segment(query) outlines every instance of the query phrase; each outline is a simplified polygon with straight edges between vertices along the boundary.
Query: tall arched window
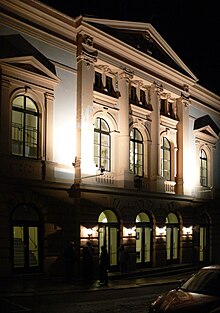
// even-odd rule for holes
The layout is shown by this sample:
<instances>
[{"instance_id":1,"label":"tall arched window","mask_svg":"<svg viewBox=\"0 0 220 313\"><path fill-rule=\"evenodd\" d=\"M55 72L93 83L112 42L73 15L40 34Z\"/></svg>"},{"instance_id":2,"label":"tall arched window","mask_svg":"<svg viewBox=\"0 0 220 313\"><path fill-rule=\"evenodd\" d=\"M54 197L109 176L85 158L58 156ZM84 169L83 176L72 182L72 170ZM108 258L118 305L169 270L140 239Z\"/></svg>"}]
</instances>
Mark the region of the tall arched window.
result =
<instances>
[{"instance_id":1,"label":"tall arched window","mask_svg":"<svg viewBox=\"0 0 220 313\"><path fill-rule=\"evenodd\" d=\"M167 180L171 180L171 146L169 141L166 137L162 137L161 148L161 175Z\"/></svg>"},{"instance_id":2,"label":"tall arched window","mask_svg":"<svg viewBox=\"0 0 220 313\"><path fill-rule=\"evenodd\" d=\"M94 161L97 167L100 168L104 168L106 172L107 171L110 171L110 130L108 125L105 120L101 118L97 118L95 121L94 136Z\"/></svg>"},{"instance_id":3,"label":"tall arched window","mask_svg":"<svg viewBox=\"0 0 220 313\"><path fill-rule=\"evenodd\" d=\"M143 176L143 139L141 133L135 128L131 130L130 135L130 170L135 174L138 176Z\"/></svg>"},{"instance_id":4,"label":"tall arched window","mask_svg":"<svg viewBox=\"0 0 220 313\"><path fill-rule=\"evenodd\" d=\"M22 95L23 96L18 96L13 100L12 107L12 154L24 157L34 158L38 158L39 142L39 114L38 109L36 105L32 99L26 96Z\"/></svg>"},{"instance_id":5,"label":"tall arched window","mask_svg":"<svg viewBox=\"0 0 220 313\"><path fill-rule=\"evenodd\" d=\"M207 156L206 152L202 149L201 148L200 155L200 182L201 186L205 186L204 187L208 186L208 165Z\"/></svg>"}]
</instances>

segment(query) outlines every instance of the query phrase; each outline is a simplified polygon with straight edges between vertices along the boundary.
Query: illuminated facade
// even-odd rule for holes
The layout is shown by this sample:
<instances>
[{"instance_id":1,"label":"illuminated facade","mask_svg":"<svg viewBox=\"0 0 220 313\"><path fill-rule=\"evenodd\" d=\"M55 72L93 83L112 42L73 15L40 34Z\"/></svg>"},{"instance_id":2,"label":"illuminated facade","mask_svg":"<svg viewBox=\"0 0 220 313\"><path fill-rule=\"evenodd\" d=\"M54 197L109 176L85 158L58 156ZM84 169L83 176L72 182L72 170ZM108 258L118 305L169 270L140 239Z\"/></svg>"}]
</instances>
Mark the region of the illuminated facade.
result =
<instances>
[{"instance_id":1,"label":"illuminated facade","mask_svg":"<svg viewBox=\"0 0 220 313\"><path fill-rule=\"evenodd\" d=\"M104 20L80 17L69 17L37 1L2 0L0 4L0 78L0 155L1 199L0 212L1 216L0 275L36 272L63 274L63 249L68 240L74 240L80 250L89 238L95 249L94 257L97 265L100 248L103 244L107 244L112 272L118 270L118 248L123 242L129 253L129 271L138 268L164 266L168 264L201 264L220 261L218 249L220 216L219 212L220 177L219 173L220 157L219 129L220 125L220 97L199 85L196 77L150 24Z\"/></svg>"}]
</instances>

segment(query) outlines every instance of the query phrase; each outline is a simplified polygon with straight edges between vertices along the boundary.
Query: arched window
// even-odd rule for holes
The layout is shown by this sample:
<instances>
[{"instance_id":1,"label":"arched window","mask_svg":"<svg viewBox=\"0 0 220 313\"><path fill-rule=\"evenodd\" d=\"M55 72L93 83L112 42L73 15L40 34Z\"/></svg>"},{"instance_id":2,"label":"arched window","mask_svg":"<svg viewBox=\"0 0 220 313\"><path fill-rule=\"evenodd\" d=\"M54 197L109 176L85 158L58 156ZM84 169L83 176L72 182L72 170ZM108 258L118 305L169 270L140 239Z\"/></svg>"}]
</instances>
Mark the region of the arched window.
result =
<instances>
[{"instance_id":1,"label":"arched window","mask_svg":"<svg viewBox=\"0 0 220 313\"><path fill-rule=\"evenodd\" d=\"M208 171L207 156L206 152L202 149L201 148L200 155L200 182L201 186L205 186L204 187L208 186Z\"/></svg>"},{"instance_id":2,"label":"arched window","mask_svg":"<svg viewBox=\"0 0 220 313\"><path fill-rule=\"evenodd\" d=\"M100 168L104 168L106 172L107 171L110 171L110 130L108 125L105 120L101 118L97 118L95 121L94 136L94 161L97 167Z\"/></svg>"},{"instance_id":3,"label":"arched window","mask_svg":"<svg viewBox=\"0 0 220 313\"><path fill-rule=\"evenodd\" d=\"M22 95L23 96L18 96L13 100L12 107L12 154L24 157L33 158L38 158L39 144L39 114L38 109L36 105L32 99L26 96Z\"/></svg>"},{"instance_id":4,"label":"arched window","mask_svg":"<svg viewBox=\"0 0 220 313\"><path fill-rule=\"evenodd\" d=\"M130 170L135 174L138 176L143 176L143 139L141 133L135 128L131 130L130 135Z\"/></svg>"},{"instance_id":5,"label":"arched window","mask_svg":"<svg viewBox=\"0 0 220 313\"><path fill-rule=\"evenodd\" d=\"M171 180L171 146L169 141L166 137L162 137L161 148L161 175L167 180Z\"/></svg>"}]
</instances>

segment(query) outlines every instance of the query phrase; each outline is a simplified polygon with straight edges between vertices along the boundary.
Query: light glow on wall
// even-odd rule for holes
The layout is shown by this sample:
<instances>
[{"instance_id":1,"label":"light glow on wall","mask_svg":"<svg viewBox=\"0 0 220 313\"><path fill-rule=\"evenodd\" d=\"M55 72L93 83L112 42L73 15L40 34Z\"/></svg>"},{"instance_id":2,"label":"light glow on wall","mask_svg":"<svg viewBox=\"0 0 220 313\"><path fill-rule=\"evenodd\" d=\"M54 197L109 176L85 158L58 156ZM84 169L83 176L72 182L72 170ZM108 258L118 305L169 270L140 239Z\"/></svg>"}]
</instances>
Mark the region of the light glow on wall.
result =
<instances>
[{"instance_id":1,"label":"light glow on wall","mask_svg":"<svg viewBox=\"0 0 220 313\"><path fill-rule=\"evenodd\" d=\"M186 159L186 161L184 171L184 190L185 194L189 194L191 195L195 188L196 182L196 165L193 156L193 154L188 153Z\"/></svg>"}]
</instances>

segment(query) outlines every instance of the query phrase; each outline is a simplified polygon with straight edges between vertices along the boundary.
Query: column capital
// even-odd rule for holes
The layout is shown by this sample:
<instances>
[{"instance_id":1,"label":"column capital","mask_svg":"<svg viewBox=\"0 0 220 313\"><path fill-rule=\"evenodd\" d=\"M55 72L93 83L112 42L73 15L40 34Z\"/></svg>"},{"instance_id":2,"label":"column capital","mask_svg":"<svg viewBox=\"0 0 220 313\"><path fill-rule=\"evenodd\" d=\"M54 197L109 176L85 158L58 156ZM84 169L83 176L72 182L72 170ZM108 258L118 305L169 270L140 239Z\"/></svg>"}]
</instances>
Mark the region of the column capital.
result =
<instances>
[{"instance_id":1,"label":"column capital","mask_svg":"<svg viewBox=\"0 0 220 313\"><path fill-rule=\"evenodd\" d=\"M128 82L132 79L134 74L132 70L131 72L131 70L127 68L123 68L123 70L119 75L120 79L125 79L126 81L127 82Z\"/></svg>"},{"instance_id":2,"label":"column capital","mask_svg":"<svg viewBox=\"0 0 220 313\"><path fill-rule=\"evenodd\" d=\"M84 33L79 33L77 36L77 60L78 62L83 60L84 61L88 63L88 65L92 63L92 64L96 62L97 60L98 52L93 46L93 37L90 36Z\"/></svg>"},{"instance_id":3,"label":"column capital","mask_svg":"<svg viewBox=\"0 0 220 313\"><path fill-rule=\"evenodd\" d=\"M188 85L183 85L183 92L182 90L181 95L182 103L186 106L184 107L188 107L191 103L189 89Z\"/></svg>"},{"instance_id":4,"label":"column capital","mask_svg":"<svg viewBox=\"0 0 220 313\"><path fill-rule=\"evenodd\" d=\"M158 84L158 83L154 81L153 83L154 91L160 96L162 94L163 90L163 85L162 84Z\"/></svg>"}]
</instances>

